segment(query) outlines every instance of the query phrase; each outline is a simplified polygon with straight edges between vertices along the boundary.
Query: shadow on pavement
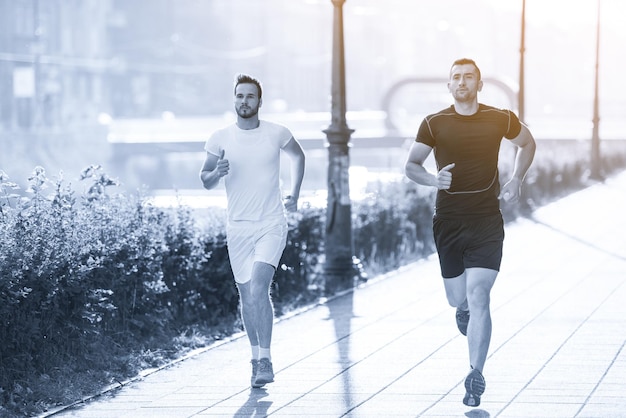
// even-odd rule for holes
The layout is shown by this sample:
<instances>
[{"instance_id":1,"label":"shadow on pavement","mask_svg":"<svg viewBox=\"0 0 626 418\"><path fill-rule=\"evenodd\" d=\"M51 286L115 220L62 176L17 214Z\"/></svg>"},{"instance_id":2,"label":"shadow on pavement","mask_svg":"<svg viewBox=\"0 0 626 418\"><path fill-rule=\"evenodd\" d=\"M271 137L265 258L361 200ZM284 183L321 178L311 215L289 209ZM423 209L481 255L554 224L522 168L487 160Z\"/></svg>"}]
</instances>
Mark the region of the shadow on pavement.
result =
<instances>
[{"instance_id":1,"label":"shadow on pavement","mask_svg":"<svg viewBox=\"0 0 626 418\"><path fill-rule=\"evenodd\" d=\"M267 416L268 411L272 404L272 401L262 401L261 399L269 395L265 388L256 388L252 390L251 388L247 401L234 413L233 418L253 417L262 417Z\"/></svg>"},{"instance_id":2,"label":"shadow on pavement","mask_svg":"<svg viewBox=\"0 0 626 418\"><path fill-rule=\"evenodd\" d=\"M486 411L482 409L473 409L473 410L466 412L465 415L466 416L470 418L489 418L490 414Z\"/></svg>"},{"instance_id":3,"label":"shadow on pavement","mask_svg":"<svg viewBox=\"0 0 626 418\"><path fill-rule=\"evenodd\" d=\"M337 344L338 356L337 361L343 370L341 374L343 393L343 399L346 411L350 410L354 407L351 394L353 393L351 374L351 369L352 361L350 357L350 349L352 329L351 328L351 321L354 316L353 305L354 292L350 291L344 295L331 301L327 305L329 312L329 320L333 321Z\"/></svg>"}]
</instances>

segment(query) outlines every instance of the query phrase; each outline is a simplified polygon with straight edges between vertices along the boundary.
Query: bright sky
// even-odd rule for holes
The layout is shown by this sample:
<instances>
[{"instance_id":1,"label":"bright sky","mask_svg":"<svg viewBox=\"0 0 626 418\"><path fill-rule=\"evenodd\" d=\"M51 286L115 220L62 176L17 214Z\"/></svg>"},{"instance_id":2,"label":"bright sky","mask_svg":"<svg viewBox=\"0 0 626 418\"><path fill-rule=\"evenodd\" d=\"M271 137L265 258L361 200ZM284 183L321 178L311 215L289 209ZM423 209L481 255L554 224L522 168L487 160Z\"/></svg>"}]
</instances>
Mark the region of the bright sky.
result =
<instances>
[{"instance_id":1,"label":"bright sky","mask_svg":"<svg viewBox=\"0 0 626 418\"><path fill-rule=\"evenodd\" d=\"M601 24L608 28L626 33L626 27L623 23L623 17L626 10L626 3L622 0L526 0L526 13L527 21L536 24L550 24L565 29L577 28L582 25L591 24L595 25L597 21L598 3L600 3L601 15ZM490 0L494 8L521 11L522 0Z\"/></svg>"}]
</instances>

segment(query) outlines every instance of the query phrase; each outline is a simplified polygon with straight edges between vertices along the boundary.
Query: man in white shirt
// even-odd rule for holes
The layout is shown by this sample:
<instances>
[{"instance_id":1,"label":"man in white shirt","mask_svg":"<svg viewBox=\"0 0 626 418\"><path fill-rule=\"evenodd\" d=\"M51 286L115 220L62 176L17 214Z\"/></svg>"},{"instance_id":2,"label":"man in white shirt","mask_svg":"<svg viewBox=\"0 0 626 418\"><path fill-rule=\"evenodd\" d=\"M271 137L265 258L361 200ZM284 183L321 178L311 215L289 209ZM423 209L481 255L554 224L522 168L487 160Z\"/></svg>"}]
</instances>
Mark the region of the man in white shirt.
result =
<instances>
[{"instance_id":1,"label":"man in white shirt","mask_svg":"<svg viewBox=\"0 0 626 418\"><path fill-rule=\"evenodd\" d=\"M200 175L203 186L207 189L215 188L223 176L227 197L227 241L229 258L239 292L242 318L252 351L252 368L251 387L260 387L274 381L274 376L270 350L274 316L270 287L275 271L286 244L287 226L285 211L296 211L305 167L305 156L301 146L288 129L281 125L259 119L258 111L262 104L262 87L258 80L248 75L241 74L236 77L234 92L234 103L237 116L236 123L214 132L205 144L206 156ZM291 191L283 200L280 186L280 155L281 151L291 158Z\"/></svg>"}]
</instances>

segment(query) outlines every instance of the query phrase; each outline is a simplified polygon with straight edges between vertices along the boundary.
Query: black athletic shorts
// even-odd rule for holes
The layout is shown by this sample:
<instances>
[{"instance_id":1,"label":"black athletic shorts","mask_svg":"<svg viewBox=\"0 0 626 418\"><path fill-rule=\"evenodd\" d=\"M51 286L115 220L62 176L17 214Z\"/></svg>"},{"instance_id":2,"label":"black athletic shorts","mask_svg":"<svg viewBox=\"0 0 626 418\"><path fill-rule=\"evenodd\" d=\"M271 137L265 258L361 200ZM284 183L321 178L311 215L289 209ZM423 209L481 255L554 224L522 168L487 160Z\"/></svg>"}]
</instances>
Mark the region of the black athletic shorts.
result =
<instances>
[{"instance_id":1,"label":"black athletic shorts","mask_svg":"<svg viewBox=\"0 0 626 418\"><path fill-rule=\"evenodd\" d=\"M462 274L467 268L480 267L499 271L501 263L504 237L504 226L502 215L499 213L485 217L470 219L441 219L435 215L433 219L433 228L434 238L439 258L442 276L446 278L453 278Z\"/></svg>"}]
</instances>

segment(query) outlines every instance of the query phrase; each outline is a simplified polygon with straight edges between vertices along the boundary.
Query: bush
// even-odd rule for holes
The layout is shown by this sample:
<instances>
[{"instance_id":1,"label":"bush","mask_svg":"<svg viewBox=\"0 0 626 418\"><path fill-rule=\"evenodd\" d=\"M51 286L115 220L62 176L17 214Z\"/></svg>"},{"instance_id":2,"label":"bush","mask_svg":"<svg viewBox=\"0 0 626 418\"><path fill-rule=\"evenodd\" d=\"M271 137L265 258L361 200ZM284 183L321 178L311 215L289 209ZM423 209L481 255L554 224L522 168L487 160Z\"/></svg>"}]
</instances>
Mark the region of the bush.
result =
<instances>
[{"instance_id":1,"label":"bush","mask_svg":"<svg viewBox=\"0 0 626 418\"><path fill-rule=\"evenodd\" d=\"M367 274L376 274L388 271L410 262L431 254L434 250L431 225L435 194L430 188L420 187L404 180L396 182L374 185L373 189L365 200L354 205L354 236L355 254L366 266Z\"/></svg>"},{"instance_id":2,"label":"bush","mask_svg":"<svg viewBox=\"0 0 626 418\"><path fill-rule=\"evenodd\" d=\"M324 284L321 255L323 254L325 211L318 208L312 208L307 205L288 217L289 230L286 247L280 260L274 280L272 291L276 314L280 315L301 306L309 304L317 300L324 292Z\"/></svg>"},{"instance_id":3,"label":"bush","mask_svg":"<svg viewBox=\"0 0 626 418\"><path fill-rule=\"evenodd\" d=\"M4 406L30 412L39 408L25 399L34 397L31 383L34 376L50 376L68 364L108 371L99 378L99 386L137 372L135 367L128 367L128 358L119 354L149 352L163 346L182 329L198 322L211 326L223 325L225 320L236 317L237 299L226 260L222 234L199 233L188 210L182 208L173 214L149 205L143 197L106 193L117 184L97 167L90 167L83 172L81 180L90 184L78 199L69 186L64 186L62 178L51 182L39 166L29 179L28 197L14 194L15 185L3 173L0 182L2 198L0 225L0 319L1 360L0 392ZM115 365L109 364L108 350L124 360ZM233 332L231 326L225 326L225 333ZM218 223L213 229L224 229Z\"/></svg>"}]
</instances>

